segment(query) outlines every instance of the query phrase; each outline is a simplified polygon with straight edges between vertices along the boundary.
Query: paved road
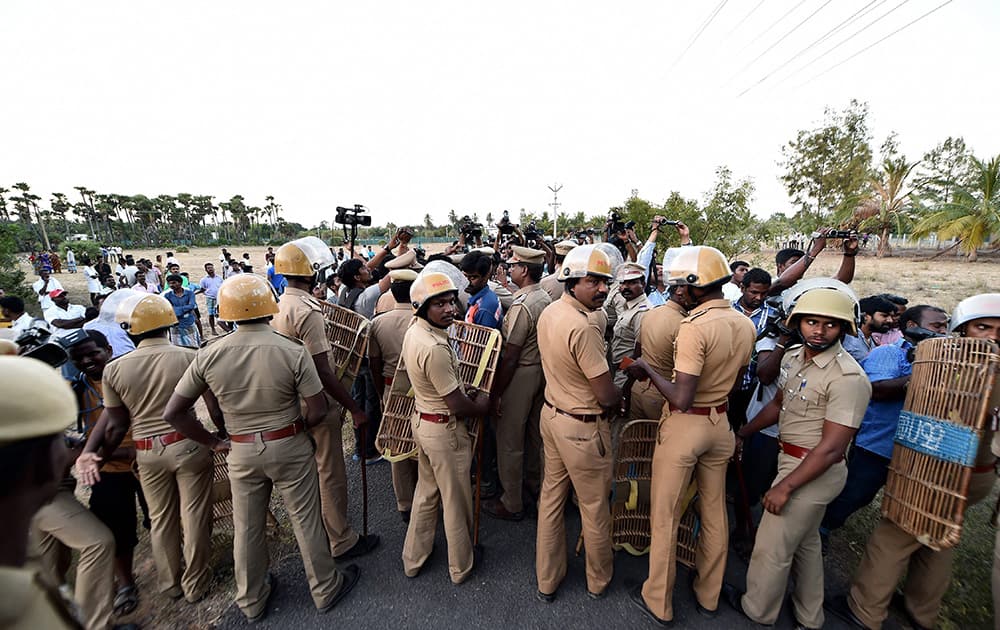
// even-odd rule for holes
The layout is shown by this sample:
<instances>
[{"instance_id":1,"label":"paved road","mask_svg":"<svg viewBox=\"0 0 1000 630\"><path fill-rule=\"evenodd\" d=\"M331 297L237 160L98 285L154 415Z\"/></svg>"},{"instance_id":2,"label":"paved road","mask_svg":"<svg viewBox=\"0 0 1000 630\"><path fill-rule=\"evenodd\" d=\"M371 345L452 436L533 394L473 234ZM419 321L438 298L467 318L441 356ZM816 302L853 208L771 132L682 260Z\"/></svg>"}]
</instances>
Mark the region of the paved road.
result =
<instances>
[{"instance_id":1,"label":"paved road","mask_svg":"<svg viewBox=\"0 0 1000 630\"><path fill-rule=\"evenodd\" d=\"M440 524L434 552L418 577L410 580L403 573L400 556L406 529L395 510L388 463L369 466L369 531L383 537L379 549L355 561L363 569L358 585L335 609L326 615L318 614L310 598L300 558L292 556L273 569L280 581L267 619L254 627L293 630L327 627L352 628L479 628L580 630L655 627L629 601L626 585L643 580L648 570L647 559L620 552L615 555L615 575L606 598L595 602L587 597L583 557L571 557L566 578L554 603L548 605L535 599L536 588L534 571L535 519L512 523L482 518L481 539L484 549L483 562L464 585L453 586L448 578L445 538ZM679 568L675 595L675 628L759 628L720 602L720 616L710 621L696 613L683 566ZM745 564L731 554L726 580L742 585L745 579ZM232 605L220 621L221 628L240 628L248 625L239 610ZM572 549L580 530L579 515L571 508L567 513L568 545ZM352 497L361 495L359 466L350 464ZM791 628L795 626L787 606L775 628ZM361 502L352 500L352 522L361 527ZM825 628L836 629L847 627L829 614Z\"/></svg>"}]
</instances>

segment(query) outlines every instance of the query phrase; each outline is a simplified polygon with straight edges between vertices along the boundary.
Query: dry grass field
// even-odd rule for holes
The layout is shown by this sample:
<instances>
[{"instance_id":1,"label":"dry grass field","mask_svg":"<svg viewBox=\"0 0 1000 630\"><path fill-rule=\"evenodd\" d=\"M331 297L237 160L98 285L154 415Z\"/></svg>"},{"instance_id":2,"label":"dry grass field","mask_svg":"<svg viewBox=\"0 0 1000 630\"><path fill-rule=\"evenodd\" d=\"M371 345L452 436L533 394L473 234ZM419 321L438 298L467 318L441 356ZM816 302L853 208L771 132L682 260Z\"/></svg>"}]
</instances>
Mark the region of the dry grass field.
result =
<instances>
[{"instance_id":1,"label":"dry grass field","mask_svg":"<svg viewBox=\"0 0 1000 630\"><path fill-rule=\"evenodd\" d=\"M927 303L951 310L961 299L977 293L1000 290L1000 260L984 256L976 264L962 262L949 255L934 259L905 255L879 260L865 254L857 258L857 269L853 285L859 296L890 292L907 297L911 304ZM965 534L956 554L954 576L940 620L940 628L986 628L992 625L992 607L990 597L990 572L992 564L994 529L989 523L990 512L996 501L995 494L969 512ZM120 621L135 620L148 627L208 627L230 605L233 591L230 533L217 533L215 549L216 585L209 597L196 607L170 601L153 593L152 579L154 572L148 548L148 537L142 531L136 556L136 571L143 594L140 609ZM863 551L866 540L877 519L879 499L860 512L832 537L827 566L828 591L836 592L845 589ZM218 264L219 249L197 248L188 253L177 253L183 271L189 271L192 282L196 282L204 275L203 264L210 261ZM57 278L70 293L72 303L83 303L86 299L86 283L80 274L69 274L64 271ZM270 546L272 561L297 552L287 527L279 529ZM842 259L835 251L822 253L806 276L833 275ZM250 252L255 272L263 275L265 247L234 247L229 250L237 257ZM748 257L752 264L773 271L773 252L764 252ZM165 251L133 250L134 256L153 259ZM345 430L345 450L353 451L353 434ZM271 506L281 517L282 505L276 497ZM22 265L32 281L31 270L26 261Z\"/></svg>"}]
</instances>

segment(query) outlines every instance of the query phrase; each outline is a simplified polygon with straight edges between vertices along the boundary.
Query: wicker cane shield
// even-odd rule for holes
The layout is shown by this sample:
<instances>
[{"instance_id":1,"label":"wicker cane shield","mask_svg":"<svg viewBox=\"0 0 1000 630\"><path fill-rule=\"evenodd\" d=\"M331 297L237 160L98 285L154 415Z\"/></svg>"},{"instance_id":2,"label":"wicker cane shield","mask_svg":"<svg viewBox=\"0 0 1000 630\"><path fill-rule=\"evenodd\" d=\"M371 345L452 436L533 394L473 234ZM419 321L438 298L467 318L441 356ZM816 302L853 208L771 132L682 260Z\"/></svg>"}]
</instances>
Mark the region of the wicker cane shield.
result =
<instances>
[{"instance_id":1,"label":"wicker cane shield","mask_svg":"<svg viewBox=\"0 0 1000 630\"><path fill-rule=\"evenodd\" d=\"M350 391L366 356L370 326L369 320L351 310L323 301L321 303L327 337L331 345L332 360L336 375L346 389Z\"/></svg>"},{"instance_id":2,"label":"wicker cane shield","mask_svg":"<svg viewBox=\"0 0 1000 630\"><path fill-rule=\"evenodd\" d=\"M651 541L651 515L650 510L653 454L655 449L659 424L658 420L641 419L630 421L623 425L619 433L614 473L612 504L612 540L615 550L624 550L633 555L644 555L649 552ZM697 486L693 480L685 493L682 502L683 515L679 523L676 553L677 560L688 567L694 566L699 524L697 505Z\"/></svg>"},{"instance_id":3,"label":"wicker cane shield","mask_svg":"<svg viewBox=\"0 0 1000 630\"><path fill-rule=\"evenodd\" d=\"M450 342L458 357L460 381L467 387L476 387L488 393L492 385L499 357L501 343L499 331L491 328L463 322L455 322L448 330ZM376 442L377 449L387 460L394 461L417 456L410 423L414 408L412 391L402 358L397 367L392 384L387 394L387 401ZM466 419L468 431L474 448L479 438L480 418Z\"/></svg>"},{"instance_id":4,"label":"wicker cane shield","mask_svg":"<svg viewBox=\"0 0 1000 630\"><path fill-rule=\"evenodd\" d=\"M970 480L980 444L987 426L990 398L1000 361L995 344L985 340L964 338L943 338L924 341L917 347L912 375L896 432L894 449L882 504L882 514L902 529L916 537L922 544L936 550L949 548L958 544L961 534Z\"/></svg>"}]
</instances>

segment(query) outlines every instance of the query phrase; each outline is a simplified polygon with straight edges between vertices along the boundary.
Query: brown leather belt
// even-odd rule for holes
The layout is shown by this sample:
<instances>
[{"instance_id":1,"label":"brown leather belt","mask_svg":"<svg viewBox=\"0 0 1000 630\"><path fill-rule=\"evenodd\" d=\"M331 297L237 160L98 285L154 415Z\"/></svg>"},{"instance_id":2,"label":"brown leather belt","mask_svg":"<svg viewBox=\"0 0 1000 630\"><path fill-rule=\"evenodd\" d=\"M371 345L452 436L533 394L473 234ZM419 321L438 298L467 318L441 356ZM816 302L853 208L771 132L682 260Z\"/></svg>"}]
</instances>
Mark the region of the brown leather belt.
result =
<instances>
[{"instance_id":1,"label":"brown leather belt","mask_svg":"<svg viewBox=\"0 0 1000 630\"><path fill-rule=\"evenodd\" d=\"M134 440L136 450L151 450L155 447L157 438L165 446L184 440L187 437L176 431L148 438L142 438Z\"/></svg>"},{"instance_id":2,"label":"brown leather belt","mask_svg":"<svg viewBox=\"0 0 1000 630\"><path fill-rule=\"evenodd\" d=\"M419 412L419 416L421 420L427 421L432 423L441 424L445 424L449 422L452 417L448 414L433 414L429 413Z\"/></svg>"},{"instance_id":3,"label":"brown leather belt","mask_svg":"<svg viewBox=\"0 0 1000 630\"><path fill-rule=\"evenodd\" d=\"M608 413L604 412L600 414L578 414L565 411L556 407L547 401L545 401L545 405L556 412L562 415L573 418L579 421L587 423L597 422L600 419L605 419L608 417Z\"/></svg>"},{"instance_id":4,"label":"brown leather belt","mask_svg":"<svg viewBox=\"0 0 1000 630\"><path fill-rule=\"evenodd\" d=\"M676 413L682 413L707 416L711 416L713 411L720 415L726 413L728 409L728 403L722 403L721 405L714 407L691 407L685 410L677 408L672 405L670 407L671 412Z\"/></svg>"},{"instance_id":5,"label":"brown leather belt","mask_svg":"<svg viewBox=\"0 0 1000 630\"><path fill-rule=\"evenodd\" d=\"M263 442L272 441L289 437L305 432L306 428L304 422L300 419L282 428L275 430L244 434L231 434L229 437L232 442L243 443L251 443L255 442L258 434Z\"/></svg>"},{"instance_id":6,"label":"brown leather belt","mask_svg":"<svg viewBox=\"0 0 1000 630\"><path fill-rule=\"evenodd\" d=\"M811 449L792 444L779 440L779 446L784 453L790 456L800 459L805 459L807 455L811 452ZM844 458L843 453L838 461L843 460Z\"/></svg>"},{"instance_id":7,"label":"brown leather belt","mask_svg":"<svg viewBox=\"0 0 1000 630\"><path fill-rule=\"evenodd\" d=\"M393 376L384 376L384 384L387 386L391 386L393 382Z\"/></svg>"}]
</instances>

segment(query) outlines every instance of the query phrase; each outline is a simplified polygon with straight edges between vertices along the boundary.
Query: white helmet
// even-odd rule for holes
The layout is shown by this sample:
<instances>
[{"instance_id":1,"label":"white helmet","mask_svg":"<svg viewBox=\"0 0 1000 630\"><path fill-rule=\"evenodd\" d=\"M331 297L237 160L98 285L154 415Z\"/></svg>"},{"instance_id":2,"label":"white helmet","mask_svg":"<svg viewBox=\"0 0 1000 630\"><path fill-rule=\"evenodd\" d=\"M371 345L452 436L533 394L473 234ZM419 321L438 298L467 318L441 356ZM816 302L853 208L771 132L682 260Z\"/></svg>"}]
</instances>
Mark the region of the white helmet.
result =
<instances>
[{"instance_id":1,"label":"white helmet","mask_svg":"<svg viewBox=\"0 0 1000 630\"><path fill-rule=\"evenodd\" d=\"M573 249L566 255L559 273L557 280L561 282L574 278L582 278L590 274L610 280L614 278L611 258L605 250L593 245L583 245Z\"/></svg>"},{"instance_id":2,"label":"white helmet","mask_svg":"<svg viewBox=\"0 0 1000 630\"><path fill-rule=\"evenodd\" d=\"M987 293L970 297L963 300L955 307L949 323L949 332L954 332L967 323L973 320L987 317L1000 318L1000 293Z\"/></svg>"}]
</instances>

